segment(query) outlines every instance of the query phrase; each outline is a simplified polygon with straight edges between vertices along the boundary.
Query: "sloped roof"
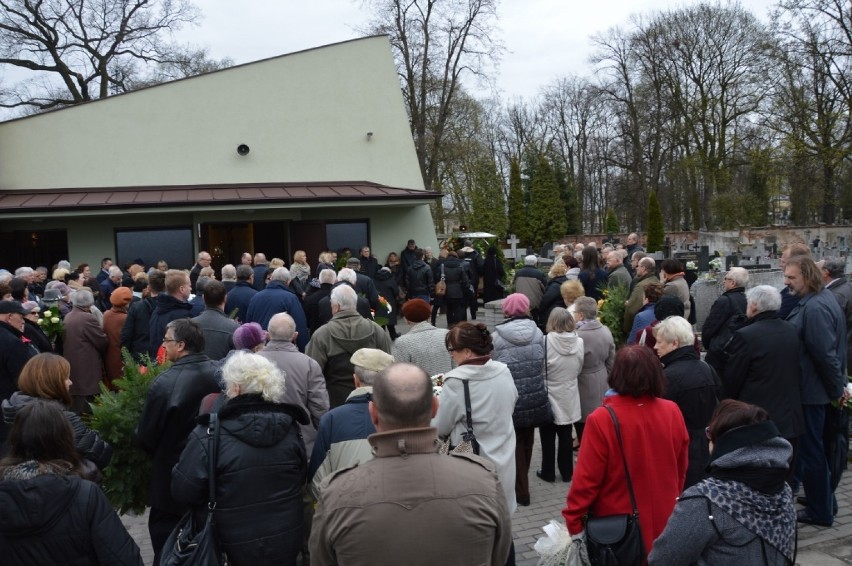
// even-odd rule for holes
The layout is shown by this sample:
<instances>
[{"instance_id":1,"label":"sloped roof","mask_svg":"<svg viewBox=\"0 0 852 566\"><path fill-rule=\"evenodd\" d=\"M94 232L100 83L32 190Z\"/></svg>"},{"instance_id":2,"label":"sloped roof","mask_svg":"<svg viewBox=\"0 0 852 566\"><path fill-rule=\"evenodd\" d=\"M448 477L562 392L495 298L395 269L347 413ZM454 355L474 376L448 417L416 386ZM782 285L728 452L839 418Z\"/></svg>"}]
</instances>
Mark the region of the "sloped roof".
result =
<instances>
[{"instance_id":1,"label":"sloped roof","mask_svg":"<svg viewBox=\"0 0 852 566\"><path fill-rule=\"evenodd\" d=\"M392 187L365 181L354 182L231 184L186 186L109 187L17 191L13 190L0 190L0 212L42 212L111 209L120 208L194 206L202 204L273 204L301 202L415 200L431 199L440 196L437 192Z\"/></svg>"}]
</instances>

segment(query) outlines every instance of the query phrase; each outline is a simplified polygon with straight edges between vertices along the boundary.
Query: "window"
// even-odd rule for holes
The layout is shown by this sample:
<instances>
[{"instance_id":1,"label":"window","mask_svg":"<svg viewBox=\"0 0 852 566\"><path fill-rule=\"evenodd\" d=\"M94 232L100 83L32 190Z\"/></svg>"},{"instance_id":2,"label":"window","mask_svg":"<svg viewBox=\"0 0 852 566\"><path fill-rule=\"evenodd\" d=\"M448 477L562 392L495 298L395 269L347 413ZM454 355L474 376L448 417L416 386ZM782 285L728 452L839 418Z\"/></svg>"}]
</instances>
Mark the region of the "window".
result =
<instances>
[{"instance_id":1,"label":"window","mask_svg":"<svg viewBox=\"0 0 852 566\"><path fill-rule=\"evenodd\" d=\"M354 222L328 222L326 225L326 241L329 250L340 252L344 248L350 248L353 256L357 256L359 248L369 245L368 232L368 225L367 221L356 221Z\"/></svg>"},{"instance_id":2,"label":"window","mask_svg":"<svg viewBox=\"0 0 852 566\"><path fill-rule=\"evenodd\" d=\"M174 227L170 228L132 229L115 231L116 247L116 264L123 268L127 263L142 258L146 268L156 265L158 261L165 260L170 268L189 269L194 265L195 258L193 244L193 236L191 227Z\"/></svg>"}]
</instances>

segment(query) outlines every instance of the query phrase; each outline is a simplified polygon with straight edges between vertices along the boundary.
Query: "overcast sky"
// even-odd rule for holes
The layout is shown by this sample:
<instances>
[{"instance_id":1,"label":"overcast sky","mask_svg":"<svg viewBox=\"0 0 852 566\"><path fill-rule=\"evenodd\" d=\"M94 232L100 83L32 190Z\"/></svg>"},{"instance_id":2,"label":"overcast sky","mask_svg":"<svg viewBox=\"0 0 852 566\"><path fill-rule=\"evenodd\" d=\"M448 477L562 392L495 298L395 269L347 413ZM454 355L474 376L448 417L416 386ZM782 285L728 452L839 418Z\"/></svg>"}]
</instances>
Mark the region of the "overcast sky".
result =
<instances>
[{"instance_id":1,"label":"overcast sky","mask_svg":"<svg viewBox=\"0 0 852 566\"><path fill-rule=\"evenodd\" d=\"M587 74L591 68L587 61L592 49L589 36L617 25L627 26L631 15L696 4L699 0L502 0L499 4L499 35L506 48L500 68L497 84L505 98L534 96L539 88L557 77L572 73ZM180 31L177 38L208 47L214 58L230 57L238 64L355 38L362 35L358 30L364 27L370 15L360 0L209 0L199 1L204 17L197 28ZM774 0L744 0L741 4L765 21Z\"/></svg>"}]
</instances>

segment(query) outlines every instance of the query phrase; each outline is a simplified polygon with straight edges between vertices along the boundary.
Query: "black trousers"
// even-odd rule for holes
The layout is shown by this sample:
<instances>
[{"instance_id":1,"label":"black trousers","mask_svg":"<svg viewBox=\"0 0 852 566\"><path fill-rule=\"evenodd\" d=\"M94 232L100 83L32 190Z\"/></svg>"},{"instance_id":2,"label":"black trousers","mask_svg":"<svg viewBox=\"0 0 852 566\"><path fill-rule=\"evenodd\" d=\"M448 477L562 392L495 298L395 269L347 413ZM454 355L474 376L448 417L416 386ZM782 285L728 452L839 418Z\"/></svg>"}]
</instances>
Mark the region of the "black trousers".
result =
<instances>
[{"instance_id":1,"label":"black trousers","mask_svg":"<svg viewBox=\"0 0 852 566\"><path fill-rule=\"evenodd\" d=\"M160 562L160 557L164 546L171 532L177 525L182 517L166 511L152 507L149 512L149 518L148 525L151 542L154 553L154 557L153 566L159 566Z\"/></svg>"},{"instance_id":2,"label":"black trousers","mask_svg":"<svg viewBox=\"0 0 852 566\"><path fill-rule=\"evenodd\" d=\"M544 480L555 480L555 470L558 468L560 474L566 482L573 477L573 453L572 424L562 425L547 423L539 427L542 452L541 474Z\"/></svg>"}]
</instances>

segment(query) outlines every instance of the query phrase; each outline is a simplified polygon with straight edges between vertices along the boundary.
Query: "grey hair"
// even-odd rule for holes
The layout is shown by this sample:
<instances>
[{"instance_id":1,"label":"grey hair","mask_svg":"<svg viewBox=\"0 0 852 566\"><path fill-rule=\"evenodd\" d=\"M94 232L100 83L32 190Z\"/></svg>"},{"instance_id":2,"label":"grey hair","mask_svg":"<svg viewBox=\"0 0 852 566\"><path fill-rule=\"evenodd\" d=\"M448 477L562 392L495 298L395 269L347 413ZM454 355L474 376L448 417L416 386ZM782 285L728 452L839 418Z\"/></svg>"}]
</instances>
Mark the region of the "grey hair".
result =
<instances>
[{"instance_id":1,"label":"grey hair","mask_svg":"<svg viewBox=\"0 0 852 566\"><path fill-rule=\"evenodd\" d=\"M83 308L90 307L94 304L94 299L93 295L91 291L86 289L82 289L73 293L71 297L71 301L74 306Z\"/></svg>"},{"instance_id":2,"label":"grey hair","mask_svg":"<svg viewBox=\"0 0 852 566\"><path fill-rule=\"evenodd\" d=\"M288 285L291 279L290 271L285 267L279 267L274 270L271 276L270 281L280 281Z\"/></svg>"},{"instance_id":3,"label":"grey hair","mask_svg":"<svg viewBox=\"0 0 852 566\"><path fill-rule=\"evenodd\" d=\"M748 290L746 293L747 302L754 307L757 313L759 313L779 310L782 304L782 300L780 292L774 287L767 285L760 285Z\"/></svg>"},{"instance_id":4,"label":"grey hair","mask_svg":"<svg viewBox=\"0 0 852 566\"><path fill-rule=\"evenodd\" d=\"M691 324L685 318L678 316L670 316L654 327L654 336L658 342L672 342L677 341L680 346L692 346L694 342L695 338Z\"/></svg>"},{"instance_id":5,"label":"grey hair","mask_svg":"<svg viewBox=\"0 0 852 566\"><path fill-rule=\"evenodd\" d=\"M554 332L558 333L563 332L573 332L576 327L574 319L570 312L566 309L561 307L556 307L551 311L546 324L546 328L547 332Z\"/></svg>"},{"instance_id":6,"label":"grey hair","mask_svg":"<svg viewBox=\"0 0 852 566\"><path fill-rule=\"evenodd\" d=\"M824 260L823 269L828 272L829 276L833 279L843 278L845 274L846 263L844 259L831 257Z\"/></svg>"},{"instance_id":7,"label":"grey hair","mask_svg":"<svg viewBox=\"0 0 852 566\"><path fill-rule=\"evenodd\" d=\"M258 354L241 351L235 351L226 360L222 368L222 375L227 391L233 386L238 386L241 394L260 394L265 401L279 403L283 401L285 389L285 374L274 362Z\"/></svg>"},{"instance_id":8,"label":"grey hair","mask_svg":"<svg viewBox=\"0 0 852 566\"><path fill-rule=\"evenodd\" d=\"M321 284L335 284L337 277L337 275L333 269L322 269L319 274L318 279Z\"/></svg>"},{"instance_id":9,"label":"grey hair","mask_svg":"<svg viewBox=\"0 0 852 566\"><path fill-rule=\"evenodd\" d=\"M357 305L357 295L354 289L347 285L340 285L334 288L333 287L330 297L330 304L339 306L341 310L355 310Z\"/></svg>"},{"instance_id":10,"label":"grey hair","mask_svg":"<svg viewBox=\"0 0 852 566\"><path fill-rule=\"evenodd\" d=\"M654 259L643 254L643 257L639 260L639 264L647 270L652 273L656 270L656 263ZM638 254L643 252L637 252L634 255Z\"/></svg>"},{"instance_id":11,"label":"grey hair","mask_svg":"<svg viewBox=\"0 0 852 566\"><path fill-rule=\"evenodd\" d=\"M267 330L270 337L272 339L286 342L291 340L296 328L295 320L287 313L277 313L269 321Z\"/></svg>"},{"instance_id":12,"label":"grey hair","mask_svg":"<svg viewBox=\"0 0 852 566\"><path fill-rule=\"evenodd\" d=\"M228 281L232 281L236 280L236 267L232 264L225 264L221 269L221 276L223 281L227 280Z\"/></svg>"},{"instance_id":13,"label":"grey hair","mask_svg":"<svg viewBox=\"0 0 852 566\"><path fill-rule=\"evenodd\" d=\"M57 268L62 268L66 269L71 270L71 266L70 261L66 260L60 260L57 264Z\"/></svg>"},{"instance_id":14,"label":"grey hair","mask_svg":"<svg viewBox=\"0 0 852 566\"><path fill-rule=\"evenodd\" d=\"M123 274L122 270L118 267L114 265L109 268L108 273L110 277L117 275L123 275Z\"/></svg>"},{"instance_id":15,"label":"grey hair","mask_svg":"<svg viewBox=\"0 0 852 566\"><path fill-rule=\"evenodd\" d=\"M341 282L345 281L353 285L355 285L357 281L357 277L356 273L353 269L349 268L343 268L337 275L337 281Z\"/></svg>"},{"instance_id":16,"label":"grey hair","mask_svg":"<svg viewBox=\"0 0 852 566\"><path fill-rule=\"evenodd\" d=\"M594 298L582 296L576 299L574 303L574 311L582 314L585 320L592 320L597 317L598 311L597 303Z\"/></svg>"},{"instance_id":17,"label":"grey hair","mask_svg":"<svg viewBox=\"0 0 852 566\"><path fill-rule=\"evenodd\" d=\"M749 276L748 272L745 268L741 267L732 267L727 273L726 275L731 278L737 287L743 287L747 286L749 280Z\"/></svg>"},{"instance_id":18,"label":"grey hair","mask_svg":"<svg viewBox=\"0 0 852 566\"><path fill-rule=\"evenodd\" d=\"M195 285L196 294L203 294L205 290L210 282L215 280L208 276L199 276L196 282L196 287Z\"/></svg>"},{"instance_id":19,"label":"grey hair","mask_svg":"<svg viewBox=\"0 0 852 566\"><path fill-rule=\"evenodd\" d=\"M236 267L236 276L238 280L243 281L248 281L252 277L253 273L252 267L244 264L240 264L240 265Z\"/></svg>"},{"instance_id":20,"label":"grey hair","mask_svg":"<svg viewBox=\"0 0 852 566\"><path fill-rule=\"evenodd\" d=\"M30 276L35 272L31 267L20 267L15 270L15 278L22 278Z\"/></svg>"},{"instance_id":21,"label":"grey hair","mask_svg":"<svg viewBox=\"0 0 852 566\"><path fill-rule=\"evenodd\" d=\"M536 266L538 259L535 255L528 255L524 258L524 262L525 266Z\"/></svg>"},{"instance_id":22,"label":"grey hair","mask_svg":"<svg viewBox=\"0 0 852 566\"><path fill-rule=\"evenodd\" d=\"M363 368L359 366L354 366L354 372L361 384L367 386L372 386L374 383L376 377L380 372L370 370Z\"/></svg>"}]
</instances>

